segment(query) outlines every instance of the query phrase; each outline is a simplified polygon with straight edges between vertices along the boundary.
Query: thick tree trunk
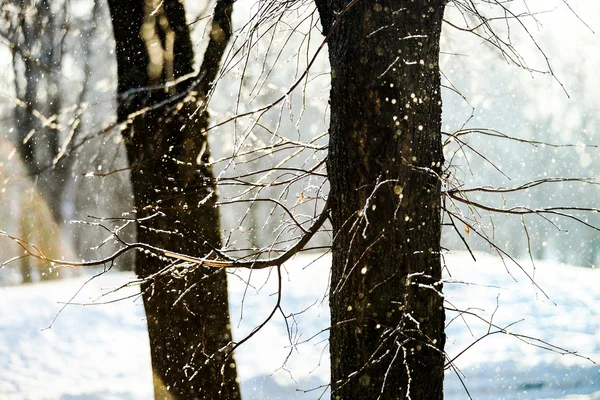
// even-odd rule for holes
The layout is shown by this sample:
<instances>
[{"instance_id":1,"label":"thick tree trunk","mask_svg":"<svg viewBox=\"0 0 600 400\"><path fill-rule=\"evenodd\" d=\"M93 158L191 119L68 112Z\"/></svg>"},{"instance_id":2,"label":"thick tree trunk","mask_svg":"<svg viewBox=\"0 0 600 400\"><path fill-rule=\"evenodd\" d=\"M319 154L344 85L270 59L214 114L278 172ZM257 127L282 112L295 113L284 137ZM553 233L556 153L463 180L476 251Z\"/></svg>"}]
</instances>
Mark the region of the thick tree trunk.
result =
<instances>
[{"instance_id":1,"label":"thick tree trunk","mask_svg":"<svg viewBox=\"0 0 600 400\"><path fill-rule=\"evenodd\" d=\"M124 133L128 156L132 168L131 177L137 213L137 241L195 256L207 255L214 247L220 247L219 215L214 207L215 199L212 170L204 165L209 157L205 129L208 123L208 115L197 110L203 99L203 93L196 93L197 99L161 107L137 117ZM136 273L147 281L142 287L150 340L156 398L207 399L240 399L234 360L224 361L224 354L231 342L226 275L224 270L210 270L182 264L168 273L159 272L169 264L150 254L139 253L136 262ZM166 90L134 90L152 85L161 84L193 72L193 50L182 4L176 0L156 2L109 0L116 44L119 80L119 119L125 121L131 113L145 106L154 105L186 88L184 83Z\"/></svg>"},{"instance_id":2,"label":"thick tree trunk","mask_svg":"<svg viewBox=\"0 0 600 400\"><path fill-rule=\"evenodd\" d=\"M438 60L444 0L413 1L405 0L364 1L316 0L326 35L333 29L328 45L332 72L330 144L327 163L331 187L330 200L334 239L330 303L332 322L330 339L332 399L439 399L443 398L444 342L444 319L440 257L440 178L443 161L441 142L441 102Z\"/></svg>"}]
</instances>

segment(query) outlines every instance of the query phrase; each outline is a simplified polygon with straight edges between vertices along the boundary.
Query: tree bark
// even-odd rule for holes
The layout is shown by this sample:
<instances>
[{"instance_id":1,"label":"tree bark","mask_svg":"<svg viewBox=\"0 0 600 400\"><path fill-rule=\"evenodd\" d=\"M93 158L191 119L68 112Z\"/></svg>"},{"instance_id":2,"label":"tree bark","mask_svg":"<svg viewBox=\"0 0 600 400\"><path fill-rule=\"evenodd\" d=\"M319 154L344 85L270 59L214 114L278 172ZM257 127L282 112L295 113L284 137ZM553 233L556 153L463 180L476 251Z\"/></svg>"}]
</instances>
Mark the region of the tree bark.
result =
<instances>
[{"instance_id":1,"label":"tree bark","mask_svg":"<svg viewBox=\"0 0 600 400\"><path fill-rule=\"evenodd\" d=\"M205 165L209 157L206 129L209 116L201 108L206 92L196 90L188 95L187 99L148 111L133 120L123 134L132 171L131 176L137 216L137 240L166 249L197 256L207 255L213 248L220 248L219 214L214 206L216 197L212 171ZM136 274L149 280L141 287L147 317L154 377L155 398L208 399L240 399L234 361L223 358L231 343L226 275L224 270L208 270L198 266L178 265L167 274L159 272L169 265L148 253L139 253L136 262ZM129 120L131 113L147 106L153 106L189 89L190 79L162 90L144 90L151 85L162 85L193 72L193 49L182 3L176 0L156 2L109 0L117 53L119 102L118 117L121 121ZM231 33L228 25L226 33L216 45L212 39L209 49L220 46L224 49ZM218 69L221 58L208 60L206 53L203 66L211 61L214 68Z\"/></svg>"},{"instance_id":2,"label":"tree bark","mask_svg":"<svg viewBox=\"0 0 600 400\"><path fill-rule=\"evenodd\" d=\"M438 62L444 0L415 1L403 0L368 1L316 0L325 34L332 32L328 42L332 81L331 94L330 140L327 164L330 183L330 201L334 240L330 297L331 321L330 342L332 399L443 399L444 347L445 339L440 254L441 216L440 212L441 174L442 169L440 76Z\"/></svg>"}]
</instances>

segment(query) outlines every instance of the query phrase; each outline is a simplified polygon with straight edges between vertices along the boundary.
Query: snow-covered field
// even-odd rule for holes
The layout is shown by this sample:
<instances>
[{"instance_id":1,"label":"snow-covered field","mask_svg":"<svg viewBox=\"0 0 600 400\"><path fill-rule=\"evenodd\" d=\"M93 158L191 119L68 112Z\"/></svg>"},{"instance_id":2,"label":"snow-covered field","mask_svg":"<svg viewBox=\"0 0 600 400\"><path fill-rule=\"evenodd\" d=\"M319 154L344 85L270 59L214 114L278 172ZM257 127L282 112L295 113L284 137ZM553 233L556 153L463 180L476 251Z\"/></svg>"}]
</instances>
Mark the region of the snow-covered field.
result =
<instances>
[{"instance_id":1,"label":"snow-covered field","mask_svg":"<svg viewBox=\"0 0 600 400\"><path fill-rule=\"evenodd\" d=\"M140 298L130 298L114 303L82 306L70 305L58 316L51 329L46 329L61 308L80 288L87 278L74 279L16 287L0 287L0 399L151 399L151 372L143 309ZM550 297L550 302L516 266L508 264L508 268L518 283L512 279L500 259L477 253L478 262L474 263L468 254L459 253L446 256L449 273L445 287L447 300L457 309L471 309L502 327L523 320L508 329L512 332L538 338L600 362L600 271L543 262L536 262L535 281ZM289 332L280 314L236 354L244 399L317 399L324 389L303 392L328 382L328 352L326 334L317 335L328 324L327 293L329 257L325 256L311 264L314 256L301 256L287 264L283 290L283 308L288 318ZM493 334L477 343L455 361L473 399L600 399L600 366L576 356L553 353L504 334ZM239 340L266 317L275 303L276 274L263 271L253 273L250 287L236 276L229 277L234 335ZM447 351L452 358L488 331L488 326L471 317L455 318L448 328ZM110 273L90 282L75 299L75 303L104 302L112 298L97 296L132 279L132 274ZM468 398L455 372L449 370L446 376L446 399ZM121 298L135 293L135 288L117 293ZM527 273L533 274L531 263L525 263ZM446 320L451 320L457 314L449 312Z\"/></svg>"}]
</instances>

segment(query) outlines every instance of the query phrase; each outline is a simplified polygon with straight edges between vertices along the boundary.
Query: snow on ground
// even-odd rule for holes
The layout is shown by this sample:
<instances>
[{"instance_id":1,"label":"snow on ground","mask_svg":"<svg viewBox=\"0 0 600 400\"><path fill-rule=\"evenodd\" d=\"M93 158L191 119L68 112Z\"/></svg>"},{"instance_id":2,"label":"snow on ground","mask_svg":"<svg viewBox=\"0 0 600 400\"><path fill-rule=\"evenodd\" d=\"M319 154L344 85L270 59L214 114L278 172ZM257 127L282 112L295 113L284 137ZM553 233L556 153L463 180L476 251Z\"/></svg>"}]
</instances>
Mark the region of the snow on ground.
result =
<instances>
[{"instance_id":1,"label":"snow on ground","mask_svg":"<svg viewBox=\"0 0 600 400\"><path fill-rule=\"evenodd\" d=\"M508 329L512 332L541 339L556 346L573 351L600 362L600 293L597 288L600 278L600 271L536 261L534 270L530 262L523 262L524 272L514 265L507 262L506 267L496 258L480 254L475 255L479 261L475 263L465 254L448 257L449 281L466 281L478 284L447 283L445 287L447 300L460 310L472 307L481 309L480 314L501 327L516 323ZM572 356L559 355L522 342L514 336L496 334L478 343L457 360L456 364L467 377L466 383L474 399L525 399L562 398L570 394L585 394L590 398L590 393L600 392L600 367L585 359ZM448 340L447 349L451 355L456 354L487 332L489 326L464 317L474 333L471 337L464 322L457 318L447 329ZM464 391L455 374L449 373L446 380L447 398L464 398ZM534 277L537 287L525 276L525 272ZM507 268L512 275L517 282L507 273ZM457 315L449 313L448 317Z\"/></svg>"},{"instance_id":2,"label":"snow on ground","mask_svg":"<svg viewBox=\"0 0 600 400\"><path fill-rule=\"evenodd\" d=\"M115 303L83 306L70 305L58 316L51 329L46 329L62 306L77 292L87 278L75 279L16 287L0 287L0 399L151 399L151 372L143 309L134 287L117 293L118 297L135 296ZM523 319L508 329L512 332L535 337L600 361L600 271L543 262L536 262L535 279L540 288L536 288L516 266L507 264L513 280L500 260L483 254L476 254L478 262L474 263L467 253L446 255L447 270L446 299L457 309L471 309L502 327ZM326 256L312 263L316 256L301 256L287 264L283 271L283 290L282 307L288 321L279 313L264 329L236 353L244 399L317 399L324 390L305 391L327 383L328 365L327 333L320 333L329 323L326 293L330 258ZM600 367L585 359L548 352L509 335L495 334L480 341L456 360L456 366L465 376L464 381L474 399L600 399ZM230 276L230 289L234 338L239 340L267 317L276 302L276 271L254 271L247 287L248 271ZM454 319L448 328L447 351L452 358L488 331L488 326L469 316ZM114 297L97 297L133 278L131 274L111 273L94 280L86 286L74 301L79 303L104 302ZM468 398L455 372L449 371L446 376L446 399ZM523 263L527 273L533 274L531 263ZM448 311L448 322L457 315ZM551 300L543 296L542 288Z\"/></svg>"}]
</instances>

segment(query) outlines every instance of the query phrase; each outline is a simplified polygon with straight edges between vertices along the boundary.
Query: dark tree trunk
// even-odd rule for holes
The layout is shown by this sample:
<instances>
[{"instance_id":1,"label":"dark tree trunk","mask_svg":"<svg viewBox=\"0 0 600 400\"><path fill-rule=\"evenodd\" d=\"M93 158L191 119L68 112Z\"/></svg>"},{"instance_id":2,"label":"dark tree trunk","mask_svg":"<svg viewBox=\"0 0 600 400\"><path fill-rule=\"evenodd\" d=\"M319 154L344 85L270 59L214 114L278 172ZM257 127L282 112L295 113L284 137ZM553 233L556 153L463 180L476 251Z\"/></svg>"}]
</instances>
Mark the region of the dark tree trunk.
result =
<instances>
[{"instance_id":1,"label":"dark tree trunk","mask_svg":"<svg viewBox=\"0 0 600 400\"><path fill-rule=\"evenodd\" d=\"M17 143L17 148L22 161L30 176L34 177L38 170L35 155L35 143L37 139L35 132L40 128L37 120L33 115L32 110L36 110L38 107L36 95L38 82L41 78L40 74L35 71L35 67L31 61L25 60L24 64L25 88L22 100L25 106L21 107L15 107L14 111L17 128L17 133L16 137Z\"/></svg>"},{"instance_id":2,"label":"dark tree trunk","mask_svg":"<svg viewBox=\"0 0 600 400\"><path fill-rule=\"evenodd\" d=\"M52 163L52 168L42 173L40 177L40 191L55 221L61 225L65 223L65 219L62 206L64 193L67 186L72 159L62 159L60 163L54 161L60 152L61 148L61 134L60 129L49 127L37 133L39 137L36 143L40 153L44 155L42 165ZM42 47L45 51L40 55L40 61L51 69L52 73L46 74L45 79L37 83L44 85L46 91L44 112L51 117L60 115L63 104L62 100L65 95L61 89L60 84L62 66L63 42L61 30L56 23L56 17L49 0L41 0L38 7L47 17L42 35L39 40ZM85 52L82 57L90 57ZM46 279L51 278L46 275Z\"/></svg>"},{"instance_id":3,"label":"dark tree trunk","mask_svg":"<svg viewBox=\"0 0 600 400\"><path fill-rule=\"evenodd\" d=\"M15 79L15 83L16 95L23 101L24 106L14 108L14 116L16 128L16 147L22 162L25 167L28 174L35 180L38 168L37 167L35 153L35 142L37 139L33 132L40 128L30 110L37 108L37 100L35 95L37 87L37 82L40 78L39 74L35 73L33 63L28 60L24 60L24 69L25 85L24 92L21 96L18 84L18 79ZM22 283L33 283L33 264L29 256L20 260L20 270L22 278ZM29 233L29 228L25 222L23 204L20 205L19 228L21 237L28 237ZM13 66L15 73L15 77L17 72L15 55L13 55Z\"/></svg>"},{"instance_id":4,"label":"dark tree trunk","mask_svg":"<svg viewBox=\"0 0 600 400\"><path fill-rule=\"evenodd\" d=\"M61 110L63 94L59 87L61 71L62 52L60 36L64 34L57 27L54 14L48 0L42 0L36 7L36 12L29 18L19 18L19 30L22 35L15 35L13 40L22 48L21 53L29 54L18 59L17 51L13 49L13 70L16 76L14 80L16 96L22 103L14 111L16 133L15 138L17 150L22 162L57 224L63 224L62 199L70 169L71 160L64 160L49 169L45 168L58 155L60 144L60 130L51 126L44 126L36 114L38 112L50 118L58 116ZM33 265L29 259L25 258L20 261L22 274L24 283L32 282ZM27 211L23 202L21 213L20 228L22 237L27 237L32 229L25 220ZM40 272L40 280L48 280L60 278L59 270L43 268ZM20 86L20 74L26 85Z\"/></svg>"},{"instance_id":5,"label":"dark tree trunk","mask_svg":"<svg viewBox=\"0 0 600 400\"><path fill-rule=\"evenodd\" d=\"M38 112L51 118L59 114L62 107L62 94L59 87L62 49L57 48L60 44L60 30L56 27L55 16L47 0L43 0L37 6L37 11L31 21L24 19L20 20L20 28L23 33L21 46L34 56L23 57L23 77L25 84L21 91L17 78L15 81L16 96L23 102L23 106L15 107L15 116L17 131L16 139L18 152L29 174L39 185L40 191L55 221L60 224L65 223L60 206L70 165L65 162L58 163L49 170L45 170L46 165L50 163L59 152L60 142L60 130L49 126L43 126L34 113ZM13 70L18 74L16 54L13 58ZM50 69L44 72L38 62ZM36 55L37 47L45 50ZM45 97L40 98L40 92L45 92Z\"/></svg>"},{"instance_id":6,"label":"dark tree trunk","mask_svg":"<svg viewBox=\"0 0 600 400\"><path fill-rule=\"evenodd\" d=\"M220 248L219 216L214 206L216 198L212 172L205 164L209 156L205 130L208 124L208 113L198 112L205 94L197 90L194 99L154 109L136 117L124 132L126 147L132 169L131 176L137 214L137 241L166 249L197 256L207 255L213 247ZM150 254L139 253L136 262L136 273L147 281L142 287L150 340L156 398L207 399L240 399L234 360L224 361L224 354L231 342L226 275L224 270L208 270L198 266L180 265L168 273L158 273L169 264ZM157 84L163 84L193 72L193 50L182 4L177 0L165 0L162 7L141 0L131 1L109 0L117 53L119 103L118 118L125 122L132 113L143 107L152 106L187 89L188 80L167 90L134 90ZM220 44L224 48L229 37L229 31ZM220 58L214 62L218 69Z\"/></svg>"},{"instance_id":7,"label":"dark tree trunk","mask_svg":"<svg viewBox=\"0 0 600 400\"><path fill-rule=\"evenodd\" d=\"M326 35L333 29L329 42L329 53L332 72L330 141L327 164L331 187L330 200L334 239L330 303L332 322L330 339L332 399L439 399L443 398L444 346L445 339L440 256L440 178L443 159L441 140L441 101L438 59L444 0L417 1L401 0L368 1L316 0Z\"/></svg>"}]
</instances>

